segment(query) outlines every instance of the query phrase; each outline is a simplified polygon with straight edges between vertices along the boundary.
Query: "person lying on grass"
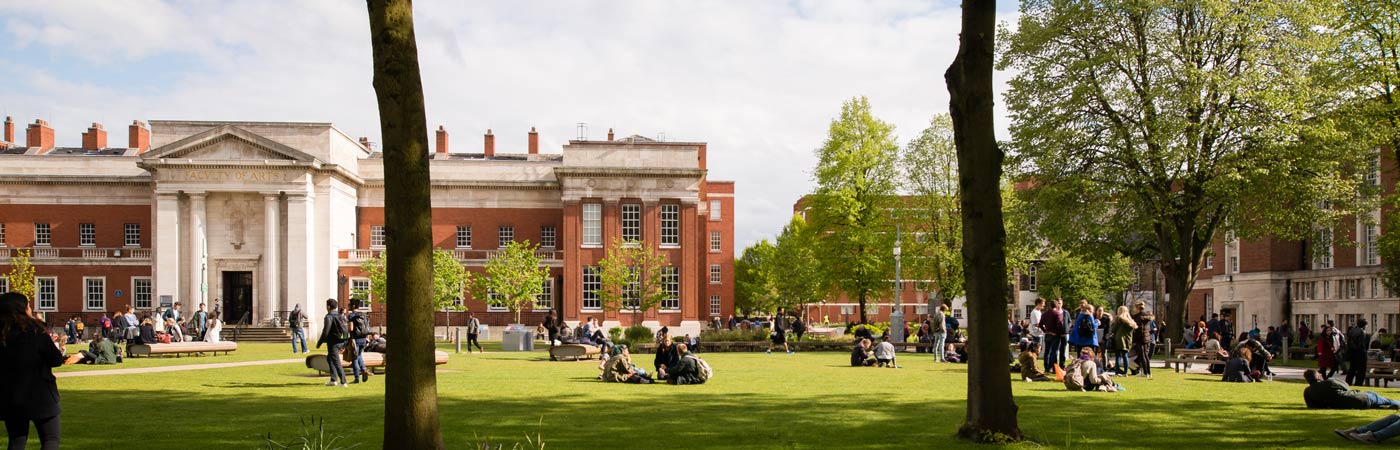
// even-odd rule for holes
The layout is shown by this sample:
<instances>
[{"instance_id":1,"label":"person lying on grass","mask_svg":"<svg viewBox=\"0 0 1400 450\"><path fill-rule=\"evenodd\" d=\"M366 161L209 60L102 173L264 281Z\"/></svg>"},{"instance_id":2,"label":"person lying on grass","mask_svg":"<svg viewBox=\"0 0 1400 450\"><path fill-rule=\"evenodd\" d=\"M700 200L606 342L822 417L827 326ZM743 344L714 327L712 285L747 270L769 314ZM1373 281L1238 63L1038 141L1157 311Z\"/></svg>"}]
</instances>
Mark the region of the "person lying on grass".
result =
<instances>
[{"instance_id":1,"label":"person lying on grass","mask_svg":"<svg viewBox=\"0 0 1400 450\"><path fill-rule=\"evenodd\" d=\"M1337 429L1333 432L1348 440L1371 444L1378 444L1400 434L1400 415L1393 414L1357 428L1347 429Z\"/></svg>"},{"instance_id":2,"label":"person lying on grass","mask_svg":"<svg viewBox=\"0 0 1400 450\"><path fill-rule=\"evenodd\" d=\"M1040 347L1040 343L1032 341L1023 346L1023 350L1018 357L1018 361L1021 368L1021 374L1023 379L1028 382L1055 381L1042 371L1038 362Z\"/></svg>"},{"instance_id":3,"label":"person lying on grass","mask_svg":"<svg viewBox=\"0 0 1400 450\"><path fill-rule=\"evenodd\" d=\"M1303 393L1306 407L1312 409L1400 409L1400 402L1380 396L1374 392L1353 390L1344 382L1335 378L1324 378L1315 370L1309 369L1304 372L1304 377L1308 384Z\"/></svg>"}]
</instances>

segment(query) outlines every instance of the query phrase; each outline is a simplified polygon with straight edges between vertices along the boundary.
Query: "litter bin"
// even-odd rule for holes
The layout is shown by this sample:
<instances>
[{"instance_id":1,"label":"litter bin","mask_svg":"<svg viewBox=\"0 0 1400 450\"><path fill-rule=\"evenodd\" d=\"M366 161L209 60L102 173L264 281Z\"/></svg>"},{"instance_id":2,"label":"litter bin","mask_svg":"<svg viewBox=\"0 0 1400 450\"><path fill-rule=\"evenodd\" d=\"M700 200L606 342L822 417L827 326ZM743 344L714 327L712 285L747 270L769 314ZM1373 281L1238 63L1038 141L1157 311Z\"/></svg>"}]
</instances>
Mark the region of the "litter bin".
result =
<instances>
[{"instance_id":1,"label":"litter bin","mask_svg":"<svg viewBox=\"0 0 1400 450\"><path fill-rule=\"evenodd\" d=\"M503 351L533 351L534 341L534 330L528 328L522 324L511 324L505 328L502 339L502 347Z\"/></svg>"}]
</instances>

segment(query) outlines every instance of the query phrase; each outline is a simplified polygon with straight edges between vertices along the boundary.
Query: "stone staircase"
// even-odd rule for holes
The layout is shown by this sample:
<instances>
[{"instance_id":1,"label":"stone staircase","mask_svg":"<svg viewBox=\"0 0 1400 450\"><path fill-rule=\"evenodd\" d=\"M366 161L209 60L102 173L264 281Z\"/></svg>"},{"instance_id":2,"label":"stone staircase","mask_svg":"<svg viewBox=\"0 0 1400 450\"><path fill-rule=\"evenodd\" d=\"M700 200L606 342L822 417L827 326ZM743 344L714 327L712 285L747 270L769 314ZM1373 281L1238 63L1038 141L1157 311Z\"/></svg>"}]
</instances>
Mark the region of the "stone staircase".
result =
<instances>
[{"instance_id":1,"label":"stone staircase","mask_svg":"<svg viewBox=\"0 0 1400 450\"><path fill-rule=\"evenodd\" d=\"M223 340L243 342L264 342L287 343L291 342L291 333L289 329L285 327L265 326L255 326L237 327L227 326L222 330L221 337Z\"/></svg>"}]
</instances>

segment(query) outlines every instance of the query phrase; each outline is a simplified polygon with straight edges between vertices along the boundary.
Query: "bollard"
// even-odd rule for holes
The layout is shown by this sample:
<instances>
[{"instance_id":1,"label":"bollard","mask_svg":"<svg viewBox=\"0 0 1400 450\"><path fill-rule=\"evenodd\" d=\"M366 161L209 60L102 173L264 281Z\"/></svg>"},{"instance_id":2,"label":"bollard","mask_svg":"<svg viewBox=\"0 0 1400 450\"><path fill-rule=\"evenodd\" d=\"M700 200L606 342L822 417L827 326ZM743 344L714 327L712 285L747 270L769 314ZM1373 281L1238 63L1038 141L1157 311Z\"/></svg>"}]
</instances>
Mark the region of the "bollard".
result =
<instances>
[{"instance_id":1,"label":"bollard","mask_svg":"<svg viewBox=\"0 0 1400 450\"><path fill-rule=\"evenodd\" d=\"M460 354L461 348L460 329L454 329L454 339L456 343L456 353Z\"/></svg>"},{"instance_id":2,"label":"bollard","mask_svg":"<svg viewBox=\"0 0 1400 450\"><path fill-rule=\"evenodd\" d=\"M1171 368L1171 363L1166 361L1166 360L1174 356L1173 342L1169 337L1164 339L1166 353L1165 351L1164 356L1164 364L1163 369Z\"/></svg>"}]
</instances>

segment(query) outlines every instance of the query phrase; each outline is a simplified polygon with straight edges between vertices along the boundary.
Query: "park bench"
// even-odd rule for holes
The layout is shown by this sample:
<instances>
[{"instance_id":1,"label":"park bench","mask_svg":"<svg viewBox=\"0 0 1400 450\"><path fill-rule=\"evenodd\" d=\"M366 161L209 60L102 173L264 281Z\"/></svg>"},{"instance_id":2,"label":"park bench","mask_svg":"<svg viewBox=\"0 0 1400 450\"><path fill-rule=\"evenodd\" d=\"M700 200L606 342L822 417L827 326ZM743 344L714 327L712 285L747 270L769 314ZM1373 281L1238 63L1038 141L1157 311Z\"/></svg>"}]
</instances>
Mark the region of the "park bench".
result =
<instances>
[{"instance_id":1,"label":"park bench","mask_svg":"<svg viewBox=\"0 0 1400 450\"><path fill-rule=\"evenodd\" d=\"M232 351L236 351L238 346L236 342L225 341L221 342L188 342L144 344L131 344L127 346L127 353L133 356L174 355L178 358L182 355L189 355L207 353L212 353L216 355L220 352L227 354Z\"/></svg>"},{"instance_id":2,"label":"park bench","mask_svg":"<svg viewBox=\"0 0 1400 450\"><path fill-rule=\"evenodd\" d=\"M594 355L601 357L601 348L596 346L583 344L561 344L550 347L550 360L554 361L561 360L568 358L575 361L582 359L591 359Z\"/></svg>"},{"instance_id":3,"label":"park bench","mask_svg":"<svg viewBox=\"0 0 1400 450\"><path fill-rule=\"evenodd\" d=\"M1400 379L1400 362L1391 362L1368 360L1367 382L1376 387L1380 387L1383 381L1387 388L1389 381L1393 380Z\"/></svg>"},{"instance_id":4,"label":"park bench","mask_svg":"<svg viewBox=\"0 0 1400 450\"><path fill-rule=\"evenodd\" d=\"M1164 359L1165 367L1171 367L1177 372L1190 368L1191 363L1192 364L1225 365L1226 361L1217 357L1217 355L1209 354L1203 349L1178 349L1173 352L1172 356L1168 357Z\"/></svg>"},{"instance_id":5,"label":"park bench","mask_svg":"<svg viewBox=\"0 0 1400 450\"><path fill-rule=\"evenodd\" d=\"M305 362L306 367L317 371L321 374L329 373L329 365L326 356L323 354L306 355ZM372 370L385 367L386 361L385 354L376 352L363 352L364 365L367 370ZM446 352L440 351L435 351L435 365L442 365L447 363L449 356ZM342 359L341 363L342 367L347 368L351 367L353 361Z\"/></svg>"}]
</instances>

